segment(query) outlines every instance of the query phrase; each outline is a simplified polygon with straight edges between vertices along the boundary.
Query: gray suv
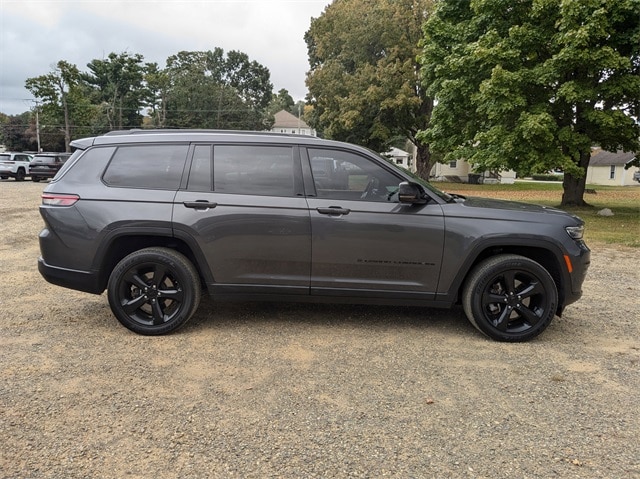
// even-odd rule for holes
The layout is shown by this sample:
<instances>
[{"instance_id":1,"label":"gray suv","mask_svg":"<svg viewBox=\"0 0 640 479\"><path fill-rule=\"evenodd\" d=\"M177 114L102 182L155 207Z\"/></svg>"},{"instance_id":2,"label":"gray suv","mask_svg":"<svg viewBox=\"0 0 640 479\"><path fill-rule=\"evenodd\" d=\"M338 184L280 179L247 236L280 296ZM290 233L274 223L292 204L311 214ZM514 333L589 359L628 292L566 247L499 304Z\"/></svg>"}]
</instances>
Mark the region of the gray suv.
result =
<instances>
[{"instance_id":1,"label":"gray suv","mask_svg":"<svg viewBox=\"0 0 640 479\"><path fill-rule=\"evenodd\" d=\"M39 271L48 282L97 295L107 290L109 303L116 318L126 327L140 334L153 335L168 333L183 325L196 312L203 288L217 300L305 301L411 305L448 308L461 303L471 323L481 332L499 341L526 341L540 334L563 309L580 298L582 285L590 260L590 251L583 241L584 222L558 209L519 203L449 195L410 175L366 149L354 145L298 135L192 130L133 130L73 141L74 153L43 192L40 211L46 225L40 234Z\"/></svg>"}]
</instances>

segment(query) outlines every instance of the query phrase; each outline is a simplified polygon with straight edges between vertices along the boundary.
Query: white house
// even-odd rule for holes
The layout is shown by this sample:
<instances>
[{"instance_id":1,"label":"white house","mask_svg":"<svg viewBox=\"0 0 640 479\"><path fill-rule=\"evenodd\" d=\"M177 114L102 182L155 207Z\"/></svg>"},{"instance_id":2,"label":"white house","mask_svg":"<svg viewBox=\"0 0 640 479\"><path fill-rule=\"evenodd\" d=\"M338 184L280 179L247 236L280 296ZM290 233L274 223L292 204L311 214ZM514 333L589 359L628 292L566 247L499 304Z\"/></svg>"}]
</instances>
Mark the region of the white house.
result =
<instances>
[{"instance_id":1,"label":"white house","mask_svg":"<svg viewBox=\"0 0 640 479\"><path fill-rule=\"evenodd\" d=\"M623 186L640 184L634 180L634 173L640 171L639 167L631 167L625 170L625 166L632 161L636 157L636 153L618 151L614 153L605 151L599 148L593 151L587 171L586 180L587 184L602 185Z\"/></svg>"},{"instance_id":2,"label":"white house","mask_svg":"<svg viewBox=\"0 0 640 479\"><path fill-rule=\"evenodd\" d=\"M431 176L437 181L458 181L472 183L483 183L487 184L492 183L513 184L517 174L512 170L504 170L497 173L488 171L484 172L473 172L471 164L464 160L455 160L447 163L436 163L431 171Z\"/></svg>"},{"instance_id":3,"label":"white house","mask_svg":"<svg viewBox=\"0 0 640 479\"><path fill-rule=\"evenodd\" d=\"M280 133L298 134L316 136L316 131L308 125L301 119L290 113L285 110L281 110L274 115L275 121L270 131Z\"/></svg>"},{"instance_id":4,"label":"white house","mask_svg":"<svg viewBox=\"0 0 640 479\"><path fill-rule=\"evenodd\" d=\"M413 171L413 163L411 154L403 150L394 147L389 150L382 155L389 159L393 163L399 166L408 170Z\"/></svg>"}]
</instances>

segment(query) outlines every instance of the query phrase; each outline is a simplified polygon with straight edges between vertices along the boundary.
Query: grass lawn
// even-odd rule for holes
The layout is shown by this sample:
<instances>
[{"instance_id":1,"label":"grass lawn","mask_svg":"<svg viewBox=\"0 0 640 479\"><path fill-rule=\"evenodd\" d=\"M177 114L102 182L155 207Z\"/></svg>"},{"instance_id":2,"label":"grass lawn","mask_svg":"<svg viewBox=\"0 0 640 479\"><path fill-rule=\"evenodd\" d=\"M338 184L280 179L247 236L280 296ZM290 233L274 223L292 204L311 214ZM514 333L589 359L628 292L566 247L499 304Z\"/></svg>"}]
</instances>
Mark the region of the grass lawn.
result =
<instances>
[{"instance_id":1,"label":"grass lawn","mask_svg":"<svg viewBox=\"0 0 640 479\"><path fill-rule=\"evenodd\" d=\"M585 193L584 199L592 207L570 208L562 208L581 217L586 223L585 239L587 243L596 242L634 247L640 247L640 186L613 187L609 186L587 185L587 189L596 191L593 194ZM433 183L438 188L448 192L469 196L489 197L559 207L562 195L562 184L534 182L517 182L511 185L481 185L457 183L439 183ZM596 214L604 208L610 209L615 215L608 217Z\"/></svg>"}]
</instances>

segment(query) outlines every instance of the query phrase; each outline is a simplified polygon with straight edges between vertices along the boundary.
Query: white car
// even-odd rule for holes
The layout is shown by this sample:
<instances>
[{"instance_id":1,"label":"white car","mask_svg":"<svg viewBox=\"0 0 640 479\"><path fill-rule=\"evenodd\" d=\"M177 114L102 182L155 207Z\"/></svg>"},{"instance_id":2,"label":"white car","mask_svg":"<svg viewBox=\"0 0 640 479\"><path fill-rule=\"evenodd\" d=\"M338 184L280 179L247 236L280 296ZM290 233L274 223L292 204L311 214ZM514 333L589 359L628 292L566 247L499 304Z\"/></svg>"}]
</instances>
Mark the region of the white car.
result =
<instances>
[{"instance_id":1,"label":"white car","mask_svg":"<svg viewBox=\"0 0 640 479\"><path fill-rule=\"evenodd\" d=\"M11 176L17 180L15 181L23 181L28 174L29 176L29 168L32 157L31 155L24 153L4 152L0 154L0 179L6 179Z\"/></svg>"}]
</instances>

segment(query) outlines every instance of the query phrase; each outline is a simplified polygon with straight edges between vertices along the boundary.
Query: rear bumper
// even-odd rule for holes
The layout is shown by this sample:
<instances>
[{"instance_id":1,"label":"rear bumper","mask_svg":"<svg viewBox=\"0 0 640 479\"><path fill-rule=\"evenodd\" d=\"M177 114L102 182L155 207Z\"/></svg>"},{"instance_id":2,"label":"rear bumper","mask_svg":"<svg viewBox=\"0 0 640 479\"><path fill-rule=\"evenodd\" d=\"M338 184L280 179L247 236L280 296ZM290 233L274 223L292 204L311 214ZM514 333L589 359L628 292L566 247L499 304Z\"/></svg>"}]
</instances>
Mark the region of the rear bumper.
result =
<instances>
[{"instance_id":1,"label":"rear bumper","mask_svg":"<svg viewBox=\"0 0 640 479\"><path fill-rule=\"evenodd\" d=\"M57 170L31 170L30 172L30 176L34 177L45 178L53 178L57 172Z\"/></svg>"},{"instance_id":2,"label":"rear bumper","mask_svg":"<svg viewBox=\"0 0 640 479\"><path fill-rule=\"evenodd\" d=\"M105 290L99 284L98 277L96 273L85 271L72 270L53 266L46 263L42 257L38 257L38 270L45 280L52 284L70 289L96 294L100 294Z\"/></svg>"}]
</instances>

